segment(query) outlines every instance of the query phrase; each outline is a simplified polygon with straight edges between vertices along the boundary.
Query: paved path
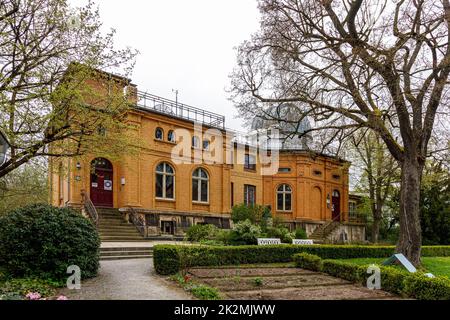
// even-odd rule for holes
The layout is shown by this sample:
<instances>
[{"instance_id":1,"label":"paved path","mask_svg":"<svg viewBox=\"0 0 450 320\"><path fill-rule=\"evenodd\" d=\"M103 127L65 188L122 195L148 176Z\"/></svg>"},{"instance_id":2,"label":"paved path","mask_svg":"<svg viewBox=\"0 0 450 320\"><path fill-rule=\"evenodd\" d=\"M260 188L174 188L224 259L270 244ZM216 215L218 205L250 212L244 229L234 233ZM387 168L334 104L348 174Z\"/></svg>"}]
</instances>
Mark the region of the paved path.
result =
<instances>
[{"instance_id":1,"label":"paved path","mask_svg":"<svg viewBox=\"0 0 450 320\"><path fill-rule=\"evenodd\" d=\"M134 259L130 260L123 260L101 261L100 266L99 275L95 278L82 281L82 286L80 290L73 290L63 289L61 293L65 295L71 300L154 300L158 299L163 300L172 300L193 299L183 289L179 288L176 284L164 279L156 274L153 267L153 259Z\"/></svg>"}]
</instances>

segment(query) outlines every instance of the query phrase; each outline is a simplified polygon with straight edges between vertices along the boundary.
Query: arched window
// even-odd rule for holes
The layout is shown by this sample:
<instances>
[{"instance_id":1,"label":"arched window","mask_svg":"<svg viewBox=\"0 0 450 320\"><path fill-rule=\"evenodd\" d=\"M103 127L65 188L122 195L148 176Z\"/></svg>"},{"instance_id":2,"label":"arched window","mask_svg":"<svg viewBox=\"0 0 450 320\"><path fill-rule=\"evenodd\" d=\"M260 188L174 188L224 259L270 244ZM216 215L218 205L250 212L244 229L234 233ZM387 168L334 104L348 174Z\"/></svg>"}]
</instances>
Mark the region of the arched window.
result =
<instances>
[{"instance_id":1,"label":"arched window","mask_svg":"<svg viewBox=\"0 0 450 320\"><path fill-rule=\"evenodd\" d=\"M167 199L174 199L175 194L174 189L175 191L175 175L174 170L171 165L165 162L161 162L156 168L155 193L156 198Z\"/></svg>"},{"instance_id":2,"label":"arched window","mask_svg":"<svg viewBox=\"0 0 450 320\"><path fill-rule=\"evenodd\" d=\"M291 211L292 209L292 191L290 186L286 184L283 184L278 187L277 192L277 211Z\"/></svg>"},{"instance_id":3,"label":"arched window","mask_svg":"<svg viewBox=\"0 0 450 320\"><path fill-rule=\"evenodd\" d=\"M155 134L155 139L159 140L163 140L164 134L163 129L158 127L157 129L156 127Z\"/></svg>"},{"instance_id":4,"label":"arched window","mask_svg":"<svg viewBox=\"0 0 450 320\"><path fill-rule=\"evenodd\" d=\"M197 168L193 173L192 178L192 201L197 202L203 202L207 203L209 200L209 178L208 174L205 170L201 168Z\"/></svg>"},{"instance_id":5,"label":"arched window","mask_svg":"<svg viewBox=\"0 0 450 320\"><path fill-rule=\"evenodd\" d=\"M169 130L168 133L168 141L171 142L175 142L176 139L175 134L173 130Z\"/></svg>"},{"instance_id":6,"label":"arched window","mask_svg":"<svg viewBox=\"0 0 450 320\"><path fill-rule=\"evenodd\" d=\"M199 138L197 136L193 136L192 139L192 147L197 148L199 148L200 144Z\"/></svg>"},{"instance_id":7,"label":"arched window","mask_svg":"<svg viewBox=\"0 0 450 320\"><path fill-rule=\"evenodd\" d=\"M204 140L203 141L203 149L208 151L210 146L210 141L206 139Z\"/></svg>"}]
</instances>

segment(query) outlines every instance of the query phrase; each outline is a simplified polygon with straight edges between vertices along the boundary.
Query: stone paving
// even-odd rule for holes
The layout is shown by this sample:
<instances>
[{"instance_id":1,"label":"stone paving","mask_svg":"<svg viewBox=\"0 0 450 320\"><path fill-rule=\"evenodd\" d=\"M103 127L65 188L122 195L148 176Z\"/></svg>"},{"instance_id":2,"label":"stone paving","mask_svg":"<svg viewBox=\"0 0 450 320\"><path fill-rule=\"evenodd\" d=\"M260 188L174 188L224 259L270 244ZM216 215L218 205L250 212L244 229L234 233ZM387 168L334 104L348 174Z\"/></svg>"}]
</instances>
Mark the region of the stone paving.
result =
<instances>
[{"instance_id":1,"label":"stone paving","mask_svg":"<svg viewBox=\"0 0 450 320\"><path fill-rule=\"evenodd\" d=\"M59 293L65 295L71 300L181 300L192 299L192 297L174 283L159 276L155 272L153 266L153 259L132 259L128 260L123 260L101 261L101 265L98 276L92 279L83 280L82 285L80 290L74 290L64 289Z\"/></svg>"}]
</instances>

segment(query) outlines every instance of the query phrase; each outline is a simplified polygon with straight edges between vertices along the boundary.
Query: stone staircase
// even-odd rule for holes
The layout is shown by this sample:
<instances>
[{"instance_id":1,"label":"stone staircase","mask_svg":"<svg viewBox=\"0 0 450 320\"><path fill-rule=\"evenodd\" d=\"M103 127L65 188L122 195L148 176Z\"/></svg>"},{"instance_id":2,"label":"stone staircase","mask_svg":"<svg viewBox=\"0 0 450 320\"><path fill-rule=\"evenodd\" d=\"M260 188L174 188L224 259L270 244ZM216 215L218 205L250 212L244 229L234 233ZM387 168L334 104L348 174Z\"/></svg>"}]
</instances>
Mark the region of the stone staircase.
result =
<instances>
[{"instance_id":1,"label":"stone staircase","mask_svg":"<svg viewBox=\"0 0 450 320\"><path fill-rule=\"evenodd\" d=\"M315 243L322 243L327 241L329 236L335 229L339 227L340 223L341 222L335 221L330 221L317 227L313 232L308 238L313 239Z\"/></svg>"},{"instance_id":2,"label":"stone staircase","mask_svg":"<svg viewBox=\"0 0 450 320\"><path fill-rule=\"evenodd\" d=\"M132 259L153 258L153 247L102 247L100 250L100 260L115 260Z\"/></svg>"},{"instance_id":3,"label":"stone staircase","mask_svg":"<svg viewBox=\"0 0 450 320\"><path fill-rule=\"evenodd\" d=\"M98 216L98 231L102 242L124 242L143 241L144 239L141 235L137 230L134 225L127 223L122 217L118 209L108 208L97 208Z\"/></svg>"}]
</instances>

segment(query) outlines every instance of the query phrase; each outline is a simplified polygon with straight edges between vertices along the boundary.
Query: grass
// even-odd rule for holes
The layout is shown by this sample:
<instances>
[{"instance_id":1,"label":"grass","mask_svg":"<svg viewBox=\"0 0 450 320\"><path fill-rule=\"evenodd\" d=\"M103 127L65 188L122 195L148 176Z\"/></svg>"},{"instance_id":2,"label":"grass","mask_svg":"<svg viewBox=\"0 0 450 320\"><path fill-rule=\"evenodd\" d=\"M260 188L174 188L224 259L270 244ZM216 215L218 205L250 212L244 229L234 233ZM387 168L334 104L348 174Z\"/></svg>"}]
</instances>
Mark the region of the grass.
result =
<instances>
[{"instance_id":1,"label":"grass","mask_svg":"<svg viewBox=\"0 0 450 320\"><path fill-rule=\"evenodd\" d=\"M450 257L422 257L422 263L425 270L423 271L429 272L437 276L445 276L450 278ZM359 265L372 264L377 264L381 265L387 258L356 258L352 259L337 259L341 261L354 263ZM405 269L401 266L395 266L398 268Z\"/></svg>"}]
</instances>

